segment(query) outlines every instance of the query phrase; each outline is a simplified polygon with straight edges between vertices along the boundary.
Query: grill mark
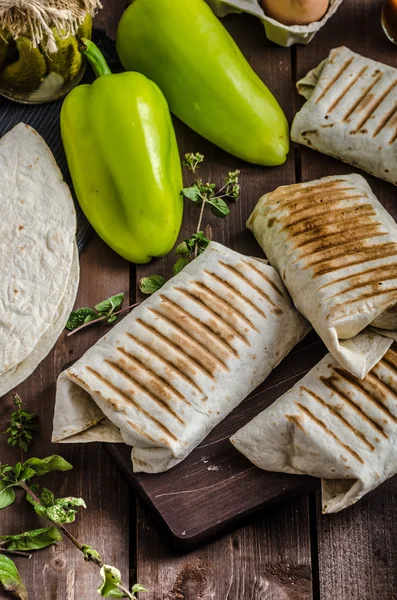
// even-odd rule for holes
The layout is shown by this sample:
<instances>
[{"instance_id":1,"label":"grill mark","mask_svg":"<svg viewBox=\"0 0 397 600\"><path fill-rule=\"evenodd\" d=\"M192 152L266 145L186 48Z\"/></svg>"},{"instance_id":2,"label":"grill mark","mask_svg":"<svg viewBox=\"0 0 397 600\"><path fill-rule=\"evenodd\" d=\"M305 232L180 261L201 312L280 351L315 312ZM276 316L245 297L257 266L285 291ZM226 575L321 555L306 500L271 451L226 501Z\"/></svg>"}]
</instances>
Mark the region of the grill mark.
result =
<instances>
[{"instance_id":1,"label":"grill mark","mask_svg":"<svg viewBox=\"0 0 397 600\"><path fill-rule=\"evenodd\" d=\"M166 359L162 356L156 351L138 338L134 336L130 333L126 332L126 336L132 341L136 344L144 348L147 352L153 356L158 360L163 363L164 366L190 385L198 392L203 395L203 393L200 387L189 376L184 373L177 367L171 362ZM192 362L184 356L183 357L188 363ZM182 354L177 350L178 355ZM196 365L193 366L196 368Z\"/></svg>"},{"instance_id":2,"label":"grill mark","mask_svg":"<svg viewBox=\"0 0 397 600\"><path fill-rule=\"evenodd\" d=\"M251 328L258 332L259 331L249 318L244 315L240 310L231 304L224 298L220 298L214 291L207 287L204 283L200 282L192 282L193 286L197 287L219 302L232 312L233 312ZM221 283L224 283L221 279ZM233 293L235 291L232 289Z\"/></svg>"},{"instance_id":3,"label":"grill mark","mask_svg":"<svg viewBox=\"0 0 397 600\"><path fill-rule=\"evenodd\" d=\"M320 101L327 93L336 82L339 79L352 63L354 59L354 57L352 57L347 60L344 63L337 73L334 76L325 87L324 89L316 101L317 105Z\"/></svg>"},{"instance_id":4,"label":"grill mark","mask_svg":"<svg viewBox=\"0 0 397 600\"><path fill-rule=\"evenodd\" d=\"M330 114L339 103L340 101L348 92L355 84L364 74L367 70L369 65L365 65L360 71L354 79L348 84L337 98L330 106L328 110L327 114Z\"/></svg>"},{"instance_id":5,"label":"grill mark","mask_svg":"<svg viewBox=\"0 0 397 600\"><path fill-rule=\"evenodd\" d=\"M114 392L118 394L127 402L131 404L136 408L138 412L142 413L147 419L151 421L164 433L175 441L178 441L177 437L171 432L159 421L138 404L132 397L121 390L118 387L111 383L104 377L94 369L89 366L85 368L100 381L110 389Z\"/></svg>"},{"instance_id":6,"label":"grill mark","mask_svg":"<svg viewBox=\"0 0 397 600\"><path fill-rule=\"evenodd\" d=\"M267 282L280 297L285 298L285 297L283 293L278 287L272 279L266 275L259 269L253 264L247 261L243 260L242 262L246 265L253 270Z\"/></svg>"},{"instance_id":7,"label":"grill mark","mask_svg":"<svg viewBox=\"0 0 397 600\"><path fill-rule=\"evenodd\" d=\"M104 362L112 369L124 377L128 381L134 385L140 392L145 394L155 403L162 409L177 420L181 425L185 425L185 423L181 417L169 406L165 400L155 394L144 385L135 380L128 371L125 370L122 365L108 359L104 359Z\"/></svg>"},{"instance_id":8,"label":"grill mark","mask_svg":"<svg viewBox=\"0 0 397 600\"><path fill-rule=\"evenodd\" d=\"M312 414L310 410L300 403L297 403L297 405L304 414L318 425L325 432L330 436L342 447L357 460L364 465L364 462L360 455L356 452L348 445L341 441L335 433L328 429L327 425L322 421Z\"/></svg>"},{"instance_id":9,"label":"grill mark","mask_svg":"<svg viewBox=\"0 0 397 600\"><path fill-rule=\"evenodd\" d=\"M190 333L179 324L176 323L167 316L155 309L148 307L148 311L152 312L155 316L167 324L177 332L178 336L178 342L174 342L178 346L180 337L185 340L185 344L181 343L180 348L186 350L190 344L193 347L192 352L194 360L200 363L205 370L212 375L212 371L214 362L222 370L230 371L230 370L226 363L220 359L207 348L204 347L193 338Z\"/></svg>"},{"instance_id":10,"label":"grill mark","mask_svg":"<svg viewBox=\"0 0 397 600\"><path fill-rule=\"evenodd\" d=\"M338 377L332 376L328 378L322 376L320 379L326 387L335 393L353 408L359 416L363 419L374 429L385 438L388 439L388 435L383 430L381 426L368 415L364 412L362 408L358 405L346 394L335 385L335 381L338 381ZM343 380L352 386L366 398L370 404L374 405L379 410L385 414L388 412L364 387L359 380L352 375L335 366L333 370L339 377L343 382Z\"/></svg>"},{"instance_id":11,"label":"grill mark","mask_svg":"<svg viewBox=\"0 0 397 600\"><path fill-rule=\"evenodd\" d=\"M283 312L272 300L266 293L253 283L247 278L236 268L222 261L218 261L224 268L238 277L241 281L247 285L257 293L270 304L272 312L277 315L283 314Z\"/></svg>"},{"instance_id":12,"label":"grill mark","mask_svg":"<svg viewBox=\"0 0 397 600\"><path fill-rule=\"evenodd\" d=\"M384 91L370 110L359 123L353 133L357 133L369 119L383 101L397 84L397 80L396 80Z\"/></svg>"},{"instance_id":13,"label":"grill mark","mask_svg":"<svg viewBox=\"0 0 397 600\"><path fill-rule=\"evenodd\" d=\"M380 244L376 244L369 246L362 244L357 245L357 240L352 241L346 241L343 243L335 244L327 250L323 251L328 253L323 257L307 261L303 268L309 268L341 257L342 256L354 256L362 252L380 247ZM363 239L379 238L378 234L373 236L367 236ZM329 252L332 248L338 248L335 251ZM321 250L317 252L317 254L321 253ZM397 251L397 243L396 245L396 253Z\"/></svg>"},{"instance_id":14,"label":"grill mark","mask_svg":"<svg viewBox=\"0 0 397 600\"><path fill-rule=\"evenodd\" d=\"M172 309L178 313L183 317L193 322L194 326L196 326L207 336L216 343L222 345L225 350L230 354L233 354L238 357L238 353L230 344L220 337L215 334L208 325L202 322L196 317L174 302L163 294L160 294L160 297L164 304L165 303L171 305ZM167 315L170 320L173 320L171 316ZM177 319L176 324L181 323ZM191 335L188 331L186 335Z\"/></svg>"},{"instance_id":15,"label":"grill mark","mask_svg":"<svg viewBox=\"0 0 397 600\"><path fill-rule=\"evenodd\" d=\"M183 352L180 347L179 347L162 334L154 327L150 325L141 319L135 320L144 328L163 342L167 346L172 348L183 360L189 364L193 371L197 369L203 374L213 380L214 378L211 372L209 371L199 363L194 360Z\"/></svg>"},{"instance_id":16,"label":"grill mark","mask_svg":"<svg viewBox=\"0 0 397 600\"><path fill-rule=\"evenodd\" d=\"M376 370L373 370L367 374L364 381L366 381L376 390L380 388L379 394L384 394L385 397L390 396L397 402L397 396L396 392L392 389L384 382L380 378L377 374ZM387 406L383 404L382 400L378 400L379 402L387 413L389 418L395 423L397 423L397 416L393 414ZM377 364L374 368L376 369Z\"/></svg>"},{"instance_id":17,"label":"grill mark","mask_svg":"<svg viewBox=\"0 0 397 600\"><path fill-rule=\"evenodd\" d=\"M367 95L383 76L383 73L379 73L373 80L371 84L367 87L359 98L348 111L344 116L342 120L342 122L346 121L354 112L355 110L361 103Z\"/></svg>"},{"instance_id":18,"label":"grill mark","mask_svg":"<svg viewBox=\"0 0 397 600\"><path fill-rule=\"evenodd\" d=\"M397 102L395 102L392 109L385 116L381 121L378 126L375 130L372 137L375 138L384 127L386 126L396 113L397 109Z\"/></svg>"},{"instance_id":19,"label":"grill mark","mask_svg":"<svg viewBox=\"0 0 397 600\"><path fill-rule=\"evenodd\" d=\"M332 298L341 296L351 291L367 287L367 286L390 280L397 279L397 275L396 271L391 271L386 275L384 273L380 279L379 274L374 268L375 275L367 280L365 281L360 281L354 285L350 285L349 287L330 296L326 297L326 300L332 299ZM326 287L325 285L321 287Z\"/></svg>"},{"instance_id":20,"label":"grill mark","mask_svg":"<svg viewBox=\"0 0 397 600\"><path fill-rule=\"evenodd\" d=\"M235 336L248 346L250 346L250 344L246 338L234 327L223 319L222 320L221 316L203 302L201 298L195 296L193 292L189 292L181 288L175 288L175 290L183 295L196 304L202 309L206 310L219 324L229 330L229 334ZM216 296L218 302L223 306L225 310L229 311L233 311L234 315L235 313L251 327L253 326L246 318L230 305L220 298ZM195 285L201 285L196 282L195 281ZM207 293L210 293L209 289Z\"/></svg>"},{"instance_id":21,"label":"grill mark","mask_svg":"<svg viewBox=\"0 0 397 600\"><path fill-rule=\"evenodd\" d=\"M368 376L371 372L362 380L357 380L354 376L340 368L334 367L333 369L341 378L346 380L350 384L354 387L367 398L369 402L373 403L385 416L396 422L397 422L397 419L382 402L372 396L372 395L365 387L363 382L368 381ZM389 388L384 384L387 390L387 393L391 393L390 392ZM376 380L380 382L379 378L375 377ZM383 432L384 436L387 438L388 436ZM381 360L376 364L378 365Z\"/></svg>"},{"instance_id":22,"label":"grill mark","mask_svg":"<svg viewBox=\"0 0 397 600\"><path fill-rule=\"evenodd\" d=\"M136 424L129 420L126 420L127 424L138 433L138 434L152 442L156 444L157 442L156 440L149 435L145 433L142 429L137 426Z\"/></svg>"},{"instance_id":23,"label":"grill mark","mask_svg":"<svg viewBox=\"0 0 397 600\"><path fill-rule=\"evenodd\" d=\"M326 283L316 289L320 290L334 284L345 281L349 280L350 281L358 277L362 277L363 275L367 275L371 273L376 273L377 275L376 280L382 280L385 273L393 272L393 269L397 269L397 263L393 263L391 264L385 265L378 267L374 267L361 272L360 273L348 275Z\"/></svg>"},{"instance_id":24,"label":"grill mark","mask_svg":"<svg viewBox=\"0 0 397 600\"><path fill-rule=\"evenodd\" d=\"M136 357L130 353L123 347L117 346L116 349L126 358L132 362L135 366L143 371L157 383L170 393L175 396L189 406L191 406L190 402L175 388L171 385L169 381L157 374L144 364Z\"/></svg>"},{"instance_id":25,"label":"grill mark","mask_svg":"<svg viewBox=\"0 0 397 600\"><path fill-rule=\"evenodd\" d=\"M357 199L362 199L365 197L362 195L357 195L345 196L339 192L341 191L336 189L335 193L330 194L325 197L319 194L315 197L313 197L313 202L310 198L308 202L305 196L303 198L304 203L299 204L299 205L295 210L291 210L288 212L288 216L284 217L284 219L290 218L296 214L300 214L309 210L313 210L312 214L318 214L314 212L316 208L321 212L323 205L336 204L339 202Z\"/></svg>"},{"instance_id":26,"label":"grill mark","mask_svg":"<svg viewBox=\"0 0 397 600\"><path fill-rule=\"evenodd\" d=\"M364 434L351 424L349 422L338 410L338 409L330 405L319 396L315 393L303 386L300 388L305 391L309 395L322 406L328 409L329 412L341 422L363 442L371 451L375 451L375 446L366 438Z\"/></svg>"},{"instance_id":27,"label":"grill mark","mask_svg":"<svg viewBox=\"0 0 397 600\"><path fill-rule=\"evenodd\" d=\"M287 195L283 193L275 191L268 196L269 202L277 204L279 208L298 202L303 197L307 200L311 201L316 199L325 193L331 194L336 193L352 191L356 191L356 188L348 187L336 187L341 183L346 184L346 180L332 180L334 181L326 182L312 186L304 186L304 184L296 184L300 187L295 192L291 192Z\"/></svg>"},{"instance_id":28,"label":"grill mark","mask_svg":"<svg viewBox=\"0 0 397 600\"><path fill-rule=\"evenodd\" d=\"M199 360L196 357L192 358L191 356L184 353L184 347L179 346L169 339L155 328L141 319L137 319L137 322L143 327L149 331L153 335L157 336L165 345L170 347L181 357L193 367L193 369L197 369L205 375L214 381L214 377L211 371ZM162 316L159 312L157 316ZM153 309L148 309L153 311Z\"/></svg>"},{"instance_id":29,"label":"grill mark","mask_svg":"<svg viewBox=\"0 0 397 600\"><path fill-rule=\"evenodd\" d=\"M303 258L307 256L313 256L322 252L328 251L334 248L340 248L346 245L383 236L388 235L388 232L381 232L373 231L374 227L371 225L365 229L369 233L363 232L363 229L356 230L355 234L352 231L349 235L349 241L346 241L346 237L344 237L344 232L336 234L335 233L336 239L325 244L319 239L315 242L313 242L314 248L308 248L304 251L300 253L300 257L291 264L298 262ZM298 243L296 248L301 249ZM342 240L344 240L342 245Z\"/></svg>"},{"instance_id":30,"label":"grill mark","mask_svg":"<svg viewBox=\"0 0 397 600\"><path fill-rule=\"evenodd\" d=\"M314 278L351 266L359 265L365 262L382 258L385 258L389 256L394 256L396 253L396 244L392 242L388 243L373 246L359 252L352 256L350 260L338 265L326 267L322 266L321 268L315 266L312 276ZM333 259L327 262L333 263ZM369 254L369 259L366 255Z\"/></svg>"},{"instance_id":31,"label":"grill mark","mask_svg":"<svg viewBox=\"0 0 397 600\"><path fill-rule=\"evenodd\" d=\"M327 213L314 216L309 215L286 225L280 230L280 233L284 231L309 222L308 228L310 229L314 228L314 223L316 227L325 224L338 224L346 218L347 219L350 215L355 214L366 213L372 215L376 215L373 206L370 204L363 204L358 206L348 207L344 207L338 208ZM336 216L340 215L342 219L331 220ZM292 236L302 232L298 228L298 233L290 233Z\"/></svg>"},{"instance_id":32,"label":"grill mark","mask_svg":"<svg viewBox=\"0 0 397 600\"><path fill-rule=\"evenodd\" d=\"M239 291L221 278L215 274L204 269L204 273L216 280L217 282L240 299L242 300L264 318L267 319L266 314L257 306L250 300L242 295Z\"/></svg>"},{"instance_id":33,"label":"grill mark","mask_svg":"<svg viewBox=\"0 0 397 600\"><path fill-rule=\"evenodd\" d=\"M390 349L388 352L377 364L381 363L382 364L392 371L395 376L397 376L397 368L395 364L391 361L390 362L390 357L387 356L390 351Z\"/></svg>"},{"instance_id":34,"label":"grill mark","mask_svg":"<svg viewBox=\"0 0 397 600\"><path fill-rule=\"evenodd\" d=\"M397 130L396 130L392 137L389 141L388 144L390 145L396 140L397 136Z\"/></svg>"},{"instance_id":35,"label":"grill mark","mask_svg":"<svg viewBox=\"0 0 397 600\"><path fill-rule=\"evenodd\" d=\"M395 293L397 291L397 287L394 287L387 290L376 290L366 293L362 294L358 297L353 299L343 301L343 304L339 304L334 307L331 312L331 316L332 315L337 312L339 308L344 306L353 304L369 298L373 298L391 293ZM345 293L350 290L346 290Z\"/></svg>"},{"instance_id":36,"label":"grill mark","mask_svg":"<svg viewBox=\"0 0 397 600\"><path fill-rule=\"evenodd\" d=\"M318 227L308 231L309 232L304 231L293 237L306 236L306 239L300 242L296 241L296 247L301 248L308 245L330 237L341 236L340 232L334 229L328 233L324 233L328 227L333 227L332 223L328 225ZM364 228L383 227L383 223L375 221L375 223L372 218L362 217L353 221L344 223L344 227L343 234L351 230L363 230Z\"/></svg>"}]
</instances>

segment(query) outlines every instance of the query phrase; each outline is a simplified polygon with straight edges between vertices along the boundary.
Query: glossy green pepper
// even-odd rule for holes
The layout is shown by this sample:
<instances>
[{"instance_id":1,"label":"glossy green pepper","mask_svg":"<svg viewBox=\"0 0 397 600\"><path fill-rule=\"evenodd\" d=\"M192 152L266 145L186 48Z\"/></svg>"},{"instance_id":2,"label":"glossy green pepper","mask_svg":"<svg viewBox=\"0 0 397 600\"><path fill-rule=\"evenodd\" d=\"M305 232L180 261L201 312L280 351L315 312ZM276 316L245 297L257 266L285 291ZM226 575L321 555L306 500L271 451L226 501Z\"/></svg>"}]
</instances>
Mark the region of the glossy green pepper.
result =
<instances>
[{"instance_id":1,"label":"glossy green pepper","mask_svg":"<svg viewBox=\"0 0 397 600\"><path fill-rule=\"evenodd\" d=\"M167 103L158 86L140 73L111 74L103 56L95 45L88 40L82 39L82 50L94 68L97 78L92 85L81 85L72 90L63 103L61 114L61 134L73 183L77 198L87 218L101 238L114 250L126 259L136 263L146 263L153 257L164 255L172 249L180 229L183 209L181 168L176 139Z\"/></svg>"},{"instance_id":2,"label":"glossy green pepper","mask_svg":"<svg viewBox=\"0 0 397 600\"><path fill-rule=\"evenodd\" d=\"M122 16L117 33L117 49L121 62L126 69L139 71L157 83L166 97L172 112L194 130L224 150L249 162L264 165L278 165L284 163L289 147L289 133L286 118L273 95L252 69L227 31L203 0L134 0Z\"/></svg>"}]
</instances>

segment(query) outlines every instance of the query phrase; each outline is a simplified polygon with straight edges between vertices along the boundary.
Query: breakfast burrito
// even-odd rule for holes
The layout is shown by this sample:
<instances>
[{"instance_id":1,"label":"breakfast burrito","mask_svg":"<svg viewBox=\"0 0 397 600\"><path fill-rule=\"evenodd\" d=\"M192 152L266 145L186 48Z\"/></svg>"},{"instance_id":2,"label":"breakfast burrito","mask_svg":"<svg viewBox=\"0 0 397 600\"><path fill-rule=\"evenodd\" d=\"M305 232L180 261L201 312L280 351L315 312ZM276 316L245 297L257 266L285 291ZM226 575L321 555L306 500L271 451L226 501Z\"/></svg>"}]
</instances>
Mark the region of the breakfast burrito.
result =
<instances>
[{"instance_id":1,"label":"breakfast burrito","mask_svg":"<svg viewBox=\"0 0 397 600\"><path fill-rule=\"evenodd\" d=\"M391 344L396 325L397 281L397 224L375 197L365 179L357 174L327 177L311 182L279 187L261 198L247 223L273 266L279 273L297 308L310 322L330 351L343 367L359 378L363 378L385 353ZM357 334L371 324L386 335L371 333L356 339Z\"/></svg>"},{"instance_id":2,"label":"breakfast burrito","mask_svg":"<svg viewBox=\"0 0 397 600\"><path fill-rule=\"evenodd\" d=\"M0 139L0 165L1 181L0 192L2 211L0 226L0 272L1 276L0 307L0 397L28 377L50 351L61 333L75 301L79 278L79 262L75 238L76 228L76 217L73 199L50 150L38 133L27 125L20 123Z\"/></svg>"},{"instance_id":3,"label":"breakfast burrito","mask_svg":"<svg viewBox=\"0 0 397 600\"><path fill-rule=\"evenodd\" d=\"M251 391L261 383L311 327L295 309L279 277L273 268L262 261L246 257L212 241L205 251L119 323L58 378L52 441L76 442L100 440L105 441L123 441L132 447L133 471L153 473L165 471L182 461L228 413L232 411Z\"/></svg>"},{"instance_id":4,"label":"breakfast burrito","mask_svg":"<svg viewBox=\"0 0 397 600\"><path fill-rule=\"evenodd\" d=\"M296 115L291 128L291 139L362 169L397 186L397 69L357 54L344 47L331 50L329 56L297 83L298 92L308 100Z\"/></svg>"},{"instance_id":5,"label":"breakfast burrito","mask_svg":"<svg viewBox=\"0 0 397 600\"><path fill-rule=\"evenodd\" d=\"M330 353L302 379L272 405L237 432L230 440L252 463L265 470L297 474L307 474L322 479L322 505L324 513L336 512L351 505L397 472L397 345L393 345L384 356L362 380L356 378L342 368Z\"/></svg>"}]
</instances>

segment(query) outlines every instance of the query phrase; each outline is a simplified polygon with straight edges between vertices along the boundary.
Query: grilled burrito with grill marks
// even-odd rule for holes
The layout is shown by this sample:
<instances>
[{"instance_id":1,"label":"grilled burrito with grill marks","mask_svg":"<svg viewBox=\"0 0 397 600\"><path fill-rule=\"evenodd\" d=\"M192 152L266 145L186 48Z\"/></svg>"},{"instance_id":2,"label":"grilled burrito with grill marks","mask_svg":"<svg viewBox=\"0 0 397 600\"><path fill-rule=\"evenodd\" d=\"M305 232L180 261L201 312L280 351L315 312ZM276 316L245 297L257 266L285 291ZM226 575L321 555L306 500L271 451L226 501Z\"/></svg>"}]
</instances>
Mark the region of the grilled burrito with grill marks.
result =
<instances>
[{"instance_id":1,"label":"grilled burrito with grill marks","mask_svg":"<svg viewBox=\"0 0 397 600\"><path fill-rule=\"evenodd\" d=\"M397 346L395 343L363 380L359 380L343 369L330 353L302 379L272 405L237 432L230 440L252 463L265 470L297 474L307 474L322 479L322 505L324 513L336 512L353 504L388 478L397 473Z\"/></svg>"},{"instance_id":2,"label":"grilled burrito with grill marks","mask_svg":"<svg viewBox=\"0 0 397 600\"><path fill-rule=\"evenodd\" d=\"M308 100L295 116L291 129L291 139L362 169L373 175L397 185L397 69L361 56L344 47L331 50L329 56L297 83L298 92Z\"/></svg>"},{"instance_id":3,"label":"grilled burrito with grill marks","mask_svg":"<svg viewBox=\"0 0 397 600\"><path fill-rule=\"evenodd\" d=\"M204 252L120 322L58 378L53 433L53 441L123 441L132 447L133 470L154 473L165 471L183 460L204 437L255 388L259 385L311 327L294 307L276 271L262 261L246 257L212 241Z\"/></svg>"},{"instance_id":4,"label":"grilled burrito with grill marks","mask_svg":"<svg viewBox=\"0 0 397 600\"><path fill-rule=\"evenodd\" d=\"M279 273L297 308L310 322L330 351L343 367L359 378L363 378L385 353L391 344L396 323L397 283L397 224L376 198L364 178L356 174L327 177L306 183L283 186L261 197L247 223L273 266ZM371 323L387 336L371 333L356 339L356 335Z\"/></svg>"}]
</instances>

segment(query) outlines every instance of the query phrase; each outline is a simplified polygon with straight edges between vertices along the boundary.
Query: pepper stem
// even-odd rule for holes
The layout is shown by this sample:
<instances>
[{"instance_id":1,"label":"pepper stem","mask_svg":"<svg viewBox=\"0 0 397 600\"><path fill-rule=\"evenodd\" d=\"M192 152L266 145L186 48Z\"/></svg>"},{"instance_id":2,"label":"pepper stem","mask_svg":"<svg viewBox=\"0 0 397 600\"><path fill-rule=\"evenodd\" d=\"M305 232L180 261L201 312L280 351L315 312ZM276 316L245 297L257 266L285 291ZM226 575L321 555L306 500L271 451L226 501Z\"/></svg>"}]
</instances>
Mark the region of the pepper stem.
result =
<instances>
[{"instance_id":1,"label":"pepper stem","mask_svg":"<svg viewBox=\"0 0 397 600\"><path fill-rule=\"evenodd\" d=\"M85 56L93 69L96 77L100 77L106 75L110 75L111 71L108 66L106 61L102 53L99 49L94 42L86 38L82 38L78 40L78 48L81 53Z\"/></svg>"}]
</instances>

